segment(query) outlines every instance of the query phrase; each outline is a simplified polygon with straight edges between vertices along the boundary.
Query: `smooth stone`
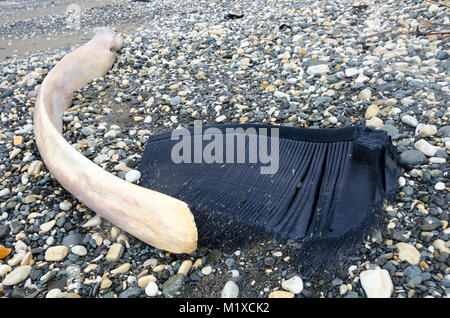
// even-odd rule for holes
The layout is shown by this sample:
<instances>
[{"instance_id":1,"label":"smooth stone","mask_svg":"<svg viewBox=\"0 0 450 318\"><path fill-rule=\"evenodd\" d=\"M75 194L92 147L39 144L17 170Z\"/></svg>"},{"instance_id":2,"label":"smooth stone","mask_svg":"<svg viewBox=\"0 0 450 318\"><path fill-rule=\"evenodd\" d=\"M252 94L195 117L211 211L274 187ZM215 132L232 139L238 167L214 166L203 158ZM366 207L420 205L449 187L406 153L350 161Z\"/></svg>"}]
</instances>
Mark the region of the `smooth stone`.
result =
<instances>
[{"instance_id":1,"label":"smooth stone","mask_svg":"<svg viewBox=\"0 0 450 318\"><path fill-rule=\"evenodd\" d=\"M6 264L0 264L0 276L3 276L10 272L12 269L12 267Z\"/></svg>"},{"instance_id":2,"label":"smooth stone","mask_svg":"<svg viewBox=\"0 0 450 318\"><path fill-rule=\"evenodd\" d=\"M239 294L239 288L235 282L231 281L227 281L223 288L221 292L221 298L237 298Z\"/></svg>"},{"instance_id":3,"label":"smooth stone","mask_svg":"<svg viewBox=\"0 0 450 318\"><path fill-rule=\"evenodd\" d=\"M210 266L204 266L206 267L202 268L201 272L203 273L201 274L208 275L212 273L212 267Z\"/></svg>"},{"instance_id":4,"label":"smooth stone","mask_svg":"<svg viewBox=\"0 0 450 318\"><path fill-rule=\"evenodd\" d=\"M403 117L402 115L401 121L405 124L412 127L416 127L418 124L418 122L416 118L412 116L408 115L404 115Z\"/></svg>"},{"instance_id":5,"label":"smooth stone","mask_svg":"<svg viewBox=\"0 0 450 318\"><path fill-rule=\"evenodd\" d=\"M446 186L445 188L445 183L441 182L438 182L436 183L434 188L439 191L445 190Z\"/></svg>"},{"instance_id":6,"label":"smooth stone","mask_svg":"<svg viewBox=\"0 0 450 318\"><path fill-rule=\"evenodd\" d=\"M71 252L76 255L81 256L85 256L87 254L87 250L84 246L80 245L76 245L71 248Z\"/></svg>"},{"instance_id":7,"label":"smooth stone","mask_svg":"<svg viewBox=\"0 0 450 318\"><path fill-rule=\"evenodd\" d=\"M381 125L380 130L383 130L387 132L389 136L393 137L394 136L398 134L399 134L399 130L394 126L386 124L382 126Z\"/></svg>"},{"instance_id":8,"label":"smooth stone","mask_svg":"<svg viewBox=\"0 0 450 318\"><path fill-rule=\"evenodd\" d=\"M47 294L46 293L46 298L62 298L64 297L66 293L62 292L59 288L54 288L50 290L49 290Z\"/></svg>"},{"instance_id":9,"label":"smooth stone","mask_svg":"<svg viewBox=\"0 0 450 318\"><path fill-rule=\"evenodd\" d=\"M1 190L0 191L0 198L7 195L11 193L10 189L9 188L5 188Z\"/></svg>"},{"instance_id":10,"label":"smooth stone","mask_svg":"<svg viewBox=\"0 0 450 318\"><path fill-rule=\"evenodd\" d=\"M120 292L119 298L136 298L140 295L142 291L140 288L136 287L134 288L133 288L126 290L121 293Z\"/></svg>"},{"instance_id":11,"label":"smooth stone","mask_svg":"<svg viewBox=\"0 0 450 318\"><path fill-rule=\"evenodd\" d=\"M370 99L372 96L372 91L368 88L363 89L361 92L360 92L358 96L360 100L366 101L370 100Z\"/></svg>"},{"instance_id":12,"label":"smooth stone","mask_svg":"<svg viewBox=\"0 0 450 318\"><path fill-rule=\"evenodd\" d=\"M111 245L108 252L106 256L106 259L110 262L115 262L119 261L124 251L124 247L122 244L118 243L115 243Z\"/></svg>"},{"instance_id":13,"label":"smooth stone","mask_svg":"<svg viewBox=\"0 0 450 318\"><path fill-rule=\"evenodd\" d=\"M192 266L192 261L190 260L185 260L180 266L177 273L181 273L187 276Z\"/></svg>"},{"instance_id":14,"label":"smooth stone","mask_svg":"<svg viewBox=\"0 0 450 318\"><path fill-rule=\"evenodd\" d=\"M298 276L295 276L291 278L282 282L282 288L294 294L300 294L303 289L303 283L302 279Z\"/></svg>"},{"instance_id":15,"label":"smooth stone","mask_svg":"<svg viewBox=\"0 0 450 318\"><path fill-rule=\"evenodd\" d=\"M120 265L113 270L111 270L111 274L118 275L116 274L121 274L125 273L129 271L131 267L131 264L129 263L125 263Z\"/></svg>"},{"instance_id":16,"label":"smooth stone","mask_svg":"<svg viewBox=\"0 0 450 318\"><path fill-rule=\"evenodd\" d=\"M355 68L349 68L345 70L345 76L347 77L351 77L356 76L359 72L359 70Z\"/></svg>"},{"instance_id":17,"label":"smooth stone","mask_svg":"<svg viewBox=\"0 0 450 318\"><path fill-rule=\"evenodd\" d=\"M373 104L366 109L365 115L365 119L369 119L373 117L377 116L377 115L379 111L379 107L377 105Z\"/></svg>"},{"instance_id":18,"label":"smooth stone","mask_svg":"<svg viewBox=\"0 0 450 318\"><path fill-rule=\"evenodd\" d=\"M293 293L285 291L274 291L270 293L268 298L294 298L295 295Z\"/></svg>"},{"instance_id":19,"label":"smooth stone","mask_svg":"<svg viewBox=\"0 0 450 318\"><path fill-rule=\"evenodd\" d=\"M372 118L366 121L366 126L374 129L379 128L383 126L383 122L380 118L376 117L372 117Z\"/></svg>"},{"instance_id":20,"label":"smooth stone","mask_svg":"<svg viewBox=\"0 0 450 318\"><path fill-rule=\"evenodd\" d=\"M38 176L43 167L43 162L39 160L34 160L30 165L27 171L29 175L34 177Z\"/></svg>"},{"instance_id":21,"label":"smooth stone","mask_svg":"<svg viewBox=\"0 0 450 318\"><path fill-rule=\"evenodd\" d=\"M330 72L330 70L327 64L321 64L317 65L314 65L307 68L307 73L310 75L314 75L325 74Z\"/></svg>"},{"instance_id":22,"label":"smooth stone","mask_svg":"<svg viewBox=\"0 0 450 318\"><path fill-rule=\"evenodd\" d=\"M138 286L142 288L146 287L150 282L156 282L156 278L152 275L147 275L140 277L138 280Z\"/></svg>"},{"instance_id":23,"label":"smooth stone","mask_svg":"<svg viewBox=\"0 0 450 318\"><path fill-rule=\"evenodd\" d=\"M67 211L71 209L72 205L72 203L66 200L64 201L59 204L59 208L64 211Z\"/></svg>"},{"instance_id":24,"label":"smooth stone","mask_svg":"<svg viewBox=\"0 0 450 318\"><path fill-rule=\"evenodd\" d=\"M168 279L163 285L163 289L162 291L165 297L173 297L177 293L184 283L185 277L182 273L178 273Z\"/></svg>"},{"instance_id":25,"label":"smooth stone","mask_svg":"<svg viewBox=\"0 0 450 318\"><path fill-rule=\"evenodd\" d=\"M46 250L45 255L45 260L48 261L53 261L57 262L62 260L67 256L69 251L67 247L65 246L53 246L55 247L50 247Z\"/></svg>"},{"instance_id":26,"label":"smooth stone","mask_svg":"<svg viewBox=\"0 0 450 318\"><path fill-rule=\"evenodd\" d=\"M427 137L432 136L437 134L437 129L435 125L427 125L419 124L416 128L416 135L420 135L422 137Z\"/></svg>"},{"instance_id":27,"label":"smooth stone","mask_svg":"<svg viewBox=\"0 0 450 318\"><path fill-rule=\"evenodd\" d=\"M412 164L410 165L422 164L426 162L426 158L424 154L421 152L417 150L409 150L405 151L400 154L400 158L399 160L401 164Z\"/></svg>"},{"instance_id":28,"label":"smooth stone","mask_svg":"<svg viewBox=\"0 0 450 318\"><path fill-rule=\"evenodd\" d=\"M400 242L402 243L397 243L396 245L398 249L399 250L398 255L400 261L405 261L411 264L412 265L418 265L420 261L421 254L420 253L413 245L406 243Z\"/></svg>"},{"instance_id":29,"label":"smooth stone","mask_svg":"<svg viewBox=\"0 0 450 318\"><path fill-rule=\"evenodd\" d=\"M28 265L23 265L18 267L13 270L8 274L6 276L2 282L4 286L12 286L17 284L25 280L29 275L32 267Z\"/></svg>"},{"instance_id":30,"label":"smooth stone","mask_svg":"<svg viewBox=\"0 0 450 318\"><path fill-rule=\"evenodd\" d=\"M368 298L390 298L393 292L394 287L390 276L388 271L384 269L376 269L374 270L369 270L363 271L360 275L360 281L363 288Z\"/></svg>"},{"instance_id":31,"label":"smooth stone","mask_svg":"<svg viewBox=\"0 0 450 318\"><path fill-rule=\"evenodd\" d=\"M434 146L430 144L426 141L423 139L420 140L414 143L415 148L424 154L430 157L433 157L440 148L441 147Z\"/></svg>"},{"instance_id":32,"label":"smooth stone","mask_svg":"<svg viewBox=\"0 0 450 318\"><path fill-rule=\"evenodd\" d=\"M158 295L158 290L159 292L158 285L154 282L149 282L145 288L145 294L150 297L154 297Z\"/></svg>"},{"instance_id":33,"label":"smooth stone","mask_svg":"<svg viewBox=\"0 0 450 318\"><path fill-rule=\"evenodd\" d=\"M82 227L86 228L87 227L96 227L101 225L102 220L100 216L101 215L95 215L94 217L90 218L87 222L82 225Z\"/></svg>"},{"instance_id":34,"label":"smooth stone","mask_svg":"<svg viewBox=\"0 0 450 318\"><path fill-rule=\"evenodd\" d=\"M141 177L141 173L137 170L131 170L125 174L125 180L131 183L138 181Z\"/></svg>"},{"instance_id":35,"label":"smooth stone","mask_svg":"<svg viewBox=\"0 0 450 318\"><path fill-rule=\"evenodd\" d=\"M78 245L83 242L83 235L79 233L70 233L64 237L62 241L62 245L69 247L71 246Z\"/></svg>"},{"instance_id":36,"label":"smooth stone","mask_svg":"<svg viewBox=\"0 0 450 318\"><path fill-rule=\"evenodd\" d=\"M49 231L53 228L56 223L56 220L52 220L43 224L41 224L39 228L41 233L45 233Z\"/></svg>"},{"instance_id":37,"label":"smooth stone","mask_svg":"<svg viewBox=\"0 0 450 318\"><path fill-rule=\"evenodd\" d=\"M100 285L100 289L107 289L112 286L113 282L109 279L107 278L103 278L101 283Z\"/></svg>"},{"instance_id":38,"label":"smooth stone","mask_svg":"<svg viewBox=\"0 0 450 318\"><path fill-rule=\"evenodd\" d=\"M440 137L450 137L450 125L446 125L448 126L444 126L438 129L437 134Z\"/></svg>"},{"instance_id":39,"label":"smooth stone","mask_svg":"<svg viewBox=\"0 0 450 318\"><path fill-rule=\"evenodd\" d=\"M446 242L441 239L436 239L433 243L433 247L434 247L441 251L441 252L445 252L449 254L450 254L450 248L446 246Z\"/></svg>"}]
</instances>

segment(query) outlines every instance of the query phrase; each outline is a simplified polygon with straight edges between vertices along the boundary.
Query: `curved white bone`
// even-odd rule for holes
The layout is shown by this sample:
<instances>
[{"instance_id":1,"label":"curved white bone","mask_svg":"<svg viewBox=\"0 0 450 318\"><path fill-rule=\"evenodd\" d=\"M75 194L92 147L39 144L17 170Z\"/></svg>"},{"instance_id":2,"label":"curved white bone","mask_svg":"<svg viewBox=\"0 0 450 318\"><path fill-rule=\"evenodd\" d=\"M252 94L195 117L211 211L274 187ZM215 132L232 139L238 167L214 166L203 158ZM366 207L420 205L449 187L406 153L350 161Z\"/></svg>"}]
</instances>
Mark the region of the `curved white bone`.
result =
<instances>
[{"instance_id":1,"label":"curved white bone","mask_svg":"<svg viewBox=\"0 0 450 318\"><path fill-rule=\"evenodd\" d=\"M116 57L115 51L122 47L122 38L109 28L96 28L94 37L87 43L68 54L51 70L42 83L37 99L34 116L34 126L36 143L42 158L50 172L62 186L87 206L98 214L137 238L155 247L175 253L192 253L197 247L197 231L193 216L186 203L161 193L144 188L125 181L107 172L86 158L69 144L62 135L62 117L65 110L70 106L74 92L92 80L105 74L112 66Z\"/></svg>"}]
</instances>

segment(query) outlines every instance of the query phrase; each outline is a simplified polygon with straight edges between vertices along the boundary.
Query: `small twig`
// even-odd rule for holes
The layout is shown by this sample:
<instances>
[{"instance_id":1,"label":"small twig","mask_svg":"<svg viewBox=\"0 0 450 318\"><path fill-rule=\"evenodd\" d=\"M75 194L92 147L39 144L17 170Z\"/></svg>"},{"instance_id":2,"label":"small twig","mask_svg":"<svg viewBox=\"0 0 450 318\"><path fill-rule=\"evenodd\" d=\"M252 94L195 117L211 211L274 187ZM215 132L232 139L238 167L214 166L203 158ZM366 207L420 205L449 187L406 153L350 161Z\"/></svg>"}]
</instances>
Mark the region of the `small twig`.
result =
<instances>
[{"instance_id":1,"label":"small twig","mask_svg":"<svg viewBox=\"0 0 450 318\"><path fill-rule=\"evenodd\" d=\"M415 34L417 36L437 35L444 34L450 34L450 31L446 31L432 32L425 32L420 30L419 27L418 25L415 31L411 31L404 34Z\"/></svg>"},{"instance_id":2,"label":"small twig","mask_svg":"<svg viewBox=\"0 0 450 318\"><path fill-rule=\"evenodd\" d=\"M425 20L424 20L420 22L427 23L433 25L445 26L450 27L450 24L436 22Z\"/></svg>"},{"instance_id":3,"label":"small twig","mask_svg":"<svg viewBox=\"0 0 450 318\"><path fill-rule=\"evenodd\" d=\"M369 38L374 37L381 35L383 35L387 33L391 32L395 30L394 28L390 28L390 29L376 33L367 35L368 36L361 37L360 40L364 40Z\"/></svg>"},{"instance_id":4,"label":"small twig","mask_svg":"<svg viewBox=\"0 0 450 318\"><path fill-rule=\"evenodd\" d=\"M435 4L444 6L448 8L450 8L450 5L448 4L438 2L429 0L425 0L425 1Z\"/></svg>"},{"instance_id":5,"label":"small twig","mask_svg":"<svg viewBox=\"0 0 450 318\"><path fill-rule=\"evenodd\" d=\"M438 40L443 40L449 38L450 36L450 35L447 35L442 37Z\"/></svg>"}]
</instances>

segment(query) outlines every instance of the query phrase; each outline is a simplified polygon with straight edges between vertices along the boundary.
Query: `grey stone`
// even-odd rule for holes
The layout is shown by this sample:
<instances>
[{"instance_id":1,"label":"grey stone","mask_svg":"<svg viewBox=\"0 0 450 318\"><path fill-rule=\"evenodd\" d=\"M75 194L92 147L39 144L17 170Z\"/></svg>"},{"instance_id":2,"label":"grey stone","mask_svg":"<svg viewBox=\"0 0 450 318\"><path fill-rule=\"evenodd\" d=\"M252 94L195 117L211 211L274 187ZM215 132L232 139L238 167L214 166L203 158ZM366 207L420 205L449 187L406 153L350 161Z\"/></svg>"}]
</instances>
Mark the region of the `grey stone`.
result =
<instances>
[{"instance_id":1,"label":"grey stone","mask_svg":"<svg viewBox=\"0 0 450 318\"><path fill-rule=\"evenodd\" d=\"M64 237L62 241L62 245L69 247L81 244L83 240L83 235L79 233L70 233Z\"/></svg>"},{"instance_id":2,"label":"grey stone","mask_svg":"<svg viewBox=\"0 0 450 318\"><path fill-rule=\"evenodd\" d=\"M119 298L137 298L142 292L142 290L140 288L136 287L134 288L128 289L120 293Z\"/></svg>"},{"instance_id":3,"label":"grey stone","mask_svg":"<svg viewBox=\"0 0 450 318\"><path fill-rule=\"evenodd\" d=\"M171 297L175 296L176 292L179 291L183 284L185 279L185 275L181 273L178 273L168 279L163 285L162 291L165 297Z\"/></svg>"},{"instance_id":4,"label":"grey stone","mask_svg":"<svg viewBox=\"0 0 450 318\"><path fill-rule=\"evenodd\" d=\"M408 150L401 153L400 158L399 160L401 164L414 165L418 164L422 164L426 162L426 157L424 154L417 150Z\"/></svg>"}]
</instances>

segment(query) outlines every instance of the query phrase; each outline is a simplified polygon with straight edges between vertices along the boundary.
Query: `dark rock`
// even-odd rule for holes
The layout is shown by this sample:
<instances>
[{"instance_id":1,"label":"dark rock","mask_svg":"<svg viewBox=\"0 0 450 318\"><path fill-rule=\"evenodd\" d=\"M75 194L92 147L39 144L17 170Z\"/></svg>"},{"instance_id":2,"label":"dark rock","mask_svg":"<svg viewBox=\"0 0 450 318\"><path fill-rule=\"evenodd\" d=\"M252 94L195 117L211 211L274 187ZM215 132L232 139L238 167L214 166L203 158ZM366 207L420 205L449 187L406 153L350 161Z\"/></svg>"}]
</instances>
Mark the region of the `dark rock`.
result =
<instances>
[{"instance_id":1,"label":"dark rock","mask_svg":"<svg viewBox=\"0 0 450 318\"><path fill-rule=\"evenodd\" d=\"M62 241L62 245L69 247L72 246L81 244L83 240L83 235L79 233L75 232L76 233L71 233L65 236Z\"/></svg>"},{"instance_id":2,"label":"dark rock","mask_svg":"<svg viewBox=\"0 0 450 318\"><path fill-rule=\"evenodd\" d=\"M9 227L4 225L0 225L0 240L1 240L8 236L10 232L10 228Z\"/></svg>"},{"instance_id":3,"label":"dark rock","mask_svg":"<svg viewBox=\"0 0 450 318\"><path fill-rule=\"evenodd\" d=\"M134 288L128 289L120 293L119 298L136 298L140 295L142 291L140 288L136 287Z\"/></svg>"}]
</instances>

